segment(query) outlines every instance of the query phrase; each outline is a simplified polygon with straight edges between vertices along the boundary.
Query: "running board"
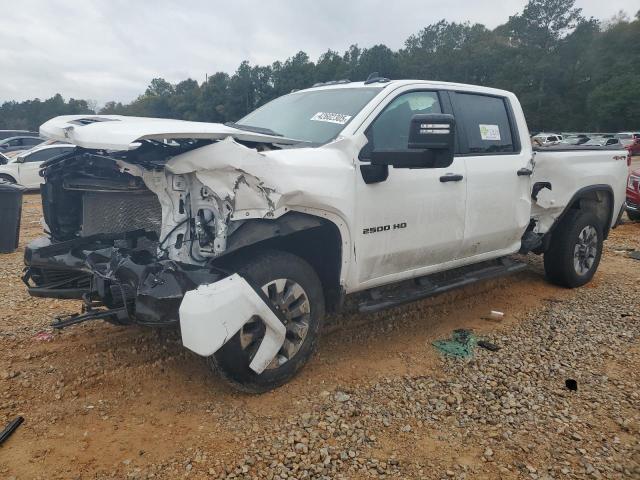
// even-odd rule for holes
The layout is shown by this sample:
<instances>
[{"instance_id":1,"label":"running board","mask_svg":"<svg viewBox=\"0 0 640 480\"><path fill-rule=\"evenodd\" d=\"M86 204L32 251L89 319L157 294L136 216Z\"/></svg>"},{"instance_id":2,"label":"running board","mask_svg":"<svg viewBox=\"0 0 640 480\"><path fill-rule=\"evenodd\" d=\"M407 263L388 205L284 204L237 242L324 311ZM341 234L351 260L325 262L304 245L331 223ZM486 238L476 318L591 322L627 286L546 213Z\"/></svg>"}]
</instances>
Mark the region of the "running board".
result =
<instances>
[{"instance_id":1,"label":"running board","mask_svg":"<svg viewBox=\"0 0 640 480\"><path fill-rule=\"evenodd\" d=\"M375 289L370 292L370 299L359 304L358 310L362 313L371 313L399 306L449 291L454 289L464 287L485 280L501 277L519 272L527 268L527 264L514 261L508 258L503 258L496 264L475 269L470 271L467 269L459 275L437 283L429 276L417 278L414 286L400 290L385 292Z\"/></svg>"}]
</instances>

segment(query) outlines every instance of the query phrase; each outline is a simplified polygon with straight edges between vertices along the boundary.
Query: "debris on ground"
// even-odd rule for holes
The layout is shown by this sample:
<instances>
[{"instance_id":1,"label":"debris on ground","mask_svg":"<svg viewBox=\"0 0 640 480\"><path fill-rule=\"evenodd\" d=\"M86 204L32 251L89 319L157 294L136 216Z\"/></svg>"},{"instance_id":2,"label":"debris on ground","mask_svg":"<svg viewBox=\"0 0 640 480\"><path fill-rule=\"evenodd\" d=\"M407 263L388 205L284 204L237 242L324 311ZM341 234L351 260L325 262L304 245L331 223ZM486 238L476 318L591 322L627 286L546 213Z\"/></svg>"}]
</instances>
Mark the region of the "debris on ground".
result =
<instances>
[{"instance_id":1,"label":"debris on ground","mask_svg":"<svg viewBox=\"0 0 640 480\"><path fill-rule=\"evenodd\" d=\"M577 385L577 381L574 379L566 379L565 381L565 385L568 390L573 391L577 391L578 387Z\"/></svg>"},{"instance_id":2,"label":"debris on ground","mask_svg":"<svg viewBox=\"0 0 640 480\"><path fill-rule=\"evenodd\" d=\"M636 260L640 260L640 251L633 251L629 253L628 252L628 257L629 257Z\"/></svg>"},{"instance_id":3,"label":"debris on ground","mask_svg":"<svg viewBox=\"0 0 640 480\"><path fill-rule=\"evenodd\" d=\"M481 317L484 319L498 322L503 320L505 315L504 312L495 310L491 310L489 315L485 317Z\"/></svg>"},{"instance_id":4,"label":"debris on ground","mask_svg":"<svg viewBox=\"0 0 640 480\"><path fill-rule=\"evenodd\" d=\"M35 335L34 339L37 341L46 341L48 342L53 340L54 338L53 334L52 334L48 332L39 332L39 333Z\"/></svg>"},{"instance_id":5,"label":"debris on ground","mask_svg":"<svg viewBox=\"0 0 640 480\"><path fill-rule=\"evenodd\" d=\"M479 347L480 347L493 352L500 350L500 347L494 343L484 340L480 340L476 342Z\"/></svg>"},{"instance_id":6,"label":"debris on ground","mask_svg":"<svg viewBox=\"0 0 640 480\"><path fill-rule=\"evenodd\" d=\"M432 343L442 354L463 358L470 357L473 353L473 351L476 340L474 336L470 330L461 329L454 330L450 339L446 340L437 340Z\"/></svg>"},{"instance_id":7,"label":"debris on ground","mask_svg":"<svg viewBox=\"0 0 640 480\"><path fill-rule=\"evenodd\" d=\"M18 417L11 421L0 434L0 445L2 445L16 430L24 421L24 419L22 416L18 416Z\"/></svg>"}]
</instances>

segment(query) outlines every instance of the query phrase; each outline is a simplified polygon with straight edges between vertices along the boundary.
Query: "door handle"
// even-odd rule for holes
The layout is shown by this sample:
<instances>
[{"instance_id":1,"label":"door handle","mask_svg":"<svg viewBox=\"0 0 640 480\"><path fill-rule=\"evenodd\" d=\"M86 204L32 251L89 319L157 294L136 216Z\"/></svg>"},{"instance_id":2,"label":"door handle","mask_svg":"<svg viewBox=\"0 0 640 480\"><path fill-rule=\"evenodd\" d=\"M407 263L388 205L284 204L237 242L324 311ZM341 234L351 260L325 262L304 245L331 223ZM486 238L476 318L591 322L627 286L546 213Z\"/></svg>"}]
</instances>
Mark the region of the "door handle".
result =
<instances>
[{"instance_id":1,"label":"door handle","mask_svg":"<svg viewBox=\"0 0 640 480\"><path fill-rule=\"evenodd\" d=\"M444 183L447 182L457 182L463 180L463 175L459 174L447 173L449 174L444 175L439 178L440 182Z\"/></svg>"},{"instance_id":2,"label":"door handle","mask_svg":"<svg viewBox=\"0 0 640 480\"><path fill-rule=\"evenodd\" d=\"M533 172L531 169L526 168L522 168L517 171L517 175L520 176L531 176Z\"/></svg>"}]
</instances>

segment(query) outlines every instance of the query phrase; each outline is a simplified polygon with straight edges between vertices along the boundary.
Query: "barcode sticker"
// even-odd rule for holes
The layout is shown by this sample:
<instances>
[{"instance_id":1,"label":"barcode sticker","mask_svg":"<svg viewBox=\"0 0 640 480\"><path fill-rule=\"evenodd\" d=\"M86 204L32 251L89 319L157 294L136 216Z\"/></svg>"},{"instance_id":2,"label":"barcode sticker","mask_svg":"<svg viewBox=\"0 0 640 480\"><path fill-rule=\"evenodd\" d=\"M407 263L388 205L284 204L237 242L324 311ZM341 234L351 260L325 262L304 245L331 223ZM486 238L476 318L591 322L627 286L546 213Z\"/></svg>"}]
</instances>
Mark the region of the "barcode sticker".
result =
<instances>
[{"instance_id":1,"label":"barcode sticker","mask_svg":"<svg viewBox=\"0 0 640 480\"><path fill-rule=\"evenodd\" d=\"M313 121L320 121L338 124L343 125L347 123L352 117L349 115L337 113L322 112L318 112L310 119Z\"/></svg>"}]
</instances>

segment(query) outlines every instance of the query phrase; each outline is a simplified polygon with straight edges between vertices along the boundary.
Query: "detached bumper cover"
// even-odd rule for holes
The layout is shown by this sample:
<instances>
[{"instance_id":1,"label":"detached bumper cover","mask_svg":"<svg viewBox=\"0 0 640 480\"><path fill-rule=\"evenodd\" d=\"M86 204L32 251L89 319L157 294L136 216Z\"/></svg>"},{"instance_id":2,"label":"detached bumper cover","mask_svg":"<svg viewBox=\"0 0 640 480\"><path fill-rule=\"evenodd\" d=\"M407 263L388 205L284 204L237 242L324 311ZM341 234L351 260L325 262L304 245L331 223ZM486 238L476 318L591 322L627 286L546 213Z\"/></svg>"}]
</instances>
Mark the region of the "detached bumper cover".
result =
<instances>
[{"instance_id":1,"label":"detached bumper cover","mask_svg":"<svg viewBox=\"0 0 640 480\"><path fill-rule=\"evenodd\" d=\"M263 295L238 274L234 274L209 285L203 285L185 294L179 309L180 323L183 345L201 356L211 356L228 341L254 316L260 317L266 326L265 335L249 367L259 374L270 364L284 343L286 332L286 328L270 305L265 300Z\"/></svg>"}]
</instances>

